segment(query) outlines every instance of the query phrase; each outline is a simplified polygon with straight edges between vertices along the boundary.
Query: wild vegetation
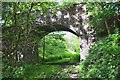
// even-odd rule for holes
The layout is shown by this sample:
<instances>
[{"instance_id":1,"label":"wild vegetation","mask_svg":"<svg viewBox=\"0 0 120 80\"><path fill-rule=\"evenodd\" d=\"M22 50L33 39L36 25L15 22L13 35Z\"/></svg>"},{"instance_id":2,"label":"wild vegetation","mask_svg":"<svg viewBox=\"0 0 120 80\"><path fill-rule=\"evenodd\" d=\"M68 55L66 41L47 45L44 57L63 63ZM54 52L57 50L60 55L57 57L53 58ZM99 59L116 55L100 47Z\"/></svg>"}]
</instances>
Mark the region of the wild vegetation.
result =
<instances>
[{"instance_id":1,"label":"wild vegetation","mask_svg":"<svg viewBox=\"0 0 120 80\"><path fill-rule=\"evenodd\" d=\"M80 63L80 69L79 76L83 78L94 78L92 77L97 78L110 79L114 79L120 76L118 76L119 74L119 66L120 62L119 58L120 54L120 47L118 45L118 37L120 40L120 35L118 34L113 34L108 37L104 38L96 43L90 50L89 53L89 55L86 60Z\"/></svg>"},{"instance_id":2,"label":"wild vegetation","mask_svg":"<svg viewBox=\"0 0 120 80\"><path fill-rule=\"evenodd\" d=\"M49 29L46 25L42 28L48 29L45 31L43 31L39 29L36 29L34 25L35 25L38 19L38 17L42 16L46 16L47 19L47 17L49 9L53 9L51 14L56 14L57 10L59 9L63 10L64 9L68 9L80 3L62 3L62 4L54 2L43 2L33 3L13 2L9 3L7 2L3 2L2 5L2 20L3 18L4 22L2 25L2 45L3 43L2 50L2 74L2 78L16 78L14 79L20 78L26 80L31 80L34 78L39 78L43 79L48 78L54 79L59 78L67 78L65 79L72 78L95 78L115 80L119 80L120 76L120 21L120 2L101 2L91 3L87 2L83 5L86 5L86 14L88 14L89 18L89 23L88 21L89 28L93 28L94 29L95 37L94 35L95 40L94 44L91 46L88 55L85 60L81 61L80 60L80 55L81 57L80 50L81 47L80 42L81 40L73 36L70 38L66 37L67 33L57 32L49 33L47 30L49 31ZM81 38L81 36L78 37ZM90 39L87 40L90 41Z\"/></svg>"},{"instance_id":3,"label":"wild vegetation","mask_svg":"<svg viewBox=\"0 0 120 80\"><path fill-rule=\"evenodd\" d=\"M50 62L55 63L68 62L72 63L77 62L79 62L80 55L79 52L80 52L79 49L79 45L75 44L74 45L70 45L71 43L71 42L67 42L71 40L73 42L75 42L74 40L79 41L79 39L77 38L73 40L70 39L70 40L66 40L66 38L64 38L65 34L64 33L60 33L62 34L55 32L57 33L52 33L44 37L41 41L41 38L38 44L40 45L40 46L38 50L39 50L39 56L41 57L41 61L39 62L43 62L43 60L44 58L44 61L50 63ZM74 51L73 52L76 54L71 54L73 53L68 50ZM73 37L75 36L70 36Z\"/></svg>"},{"instance_id":4,"label":"wild vegetation","mask_svg":"<svg viewBox=\"0 0 120 80\"><path fill-rule=\"evenodd\" d=\"M95 25L95 24L102 25L104 22L105 24L106 29L107 33L107 36L105 37L100 38L100 40L96 42L93 46L89 51L89 56L82 62L80 64L79 76L83 78L100 78L105 79L118 80L120 75L119 70L120 72L120 44L120 27L119 25L120 23L116 22L118 20L115 21L116 23L112 25L110 25L115 20L111 17L116 16L118 16L120 12L119 11L120 6L117 5L120 3L107 3L109 4L103 3L91 3L93 4L88 4L88 10L90 9L92 12L91 16L93 16L93 20L92 18L91 23ZM97 35L101 35L106 31L98 26L98 27L99 28L95 27L96 29ZM97 7L98 8L93 8L93 5L96 5ZM109 21L106 20L108 19ZM112 21L110 20L113 19ZM115 29L112 28L114 27ZM111 23L109 23L110 21ZM100 37L102 36L98 36Z\"/></svg>"}]
</instances>

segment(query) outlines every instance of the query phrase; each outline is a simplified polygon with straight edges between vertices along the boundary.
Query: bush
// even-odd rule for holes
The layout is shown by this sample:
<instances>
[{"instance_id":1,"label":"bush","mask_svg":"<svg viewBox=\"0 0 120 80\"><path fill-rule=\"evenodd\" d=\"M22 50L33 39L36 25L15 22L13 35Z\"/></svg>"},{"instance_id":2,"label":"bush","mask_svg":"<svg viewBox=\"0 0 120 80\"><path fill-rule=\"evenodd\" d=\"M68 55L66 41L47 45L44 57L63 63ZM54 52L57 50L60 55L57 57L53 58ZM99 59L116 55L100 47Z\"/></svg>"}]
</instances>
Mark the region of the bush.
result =
<instances>
[{"instance_id":1,"label":"bush","mask_svg":"<svg viewBox=\"0 0 120 80\"><path fill-rule=\"evenodd\" d=\"M118 70L118 66L120 63L120 58L119 60L120 54L120 46L118 46L118 39L120 39L120 35L118 34L114 34L109 36L105 38L104 38L101 40L97 42L96 43L90 50L89 53L89 55L86 60L80 63L80 69L79 76L83 78L96 78L115 79L115 76L116 78L119 74L120 77L120 74L118 72L119 68Z\"/></svg>"},{"instance_id":2,"label":"bush","mask_svg":"<svg viewBox=\"0 0 120 80\"><path fill-rule=\"evenodd\" d=\"M24 72L25 70L23 66L18 67L20 66L13 67L9 66L7 66L7 65L3 67L3 72L2 77L5 78L22 78L24 76Z\"/></svg>"}]
</instances>

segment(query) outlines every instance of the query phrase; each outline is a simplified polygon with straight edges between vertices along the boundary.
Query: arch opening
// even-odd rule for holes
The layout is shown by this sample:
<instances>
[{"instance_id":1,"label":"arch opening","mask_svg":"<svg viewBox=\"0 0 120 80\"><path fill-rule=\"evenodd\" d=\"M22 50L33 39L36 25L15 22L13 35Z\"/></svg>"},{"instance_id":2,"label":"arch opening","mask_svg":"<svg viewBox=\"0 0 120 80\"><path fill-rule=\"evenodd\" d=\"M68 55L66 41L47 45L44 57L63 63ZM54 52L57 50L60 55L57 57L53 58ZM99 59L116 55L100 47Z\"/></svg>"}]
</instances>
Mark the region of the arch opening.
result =
<instances>
[{"instance_id":1,"label":"arch opening","mask_svg":"<svg viewBox=\"0 0 120 80\"><path fill-rule=\"evenodd\" d=\"M38 50L39 58L39 62L51 63L55 64L62 63L70 64L68 63L76 63L80 61L80 49L79 45L80 47L79 37L78 37L72 33L71 33L67 31L55 31L53 32L52 32L48 34L44 37L38 41L38 46L39 44Z\"/></svg>"}]
</instances>

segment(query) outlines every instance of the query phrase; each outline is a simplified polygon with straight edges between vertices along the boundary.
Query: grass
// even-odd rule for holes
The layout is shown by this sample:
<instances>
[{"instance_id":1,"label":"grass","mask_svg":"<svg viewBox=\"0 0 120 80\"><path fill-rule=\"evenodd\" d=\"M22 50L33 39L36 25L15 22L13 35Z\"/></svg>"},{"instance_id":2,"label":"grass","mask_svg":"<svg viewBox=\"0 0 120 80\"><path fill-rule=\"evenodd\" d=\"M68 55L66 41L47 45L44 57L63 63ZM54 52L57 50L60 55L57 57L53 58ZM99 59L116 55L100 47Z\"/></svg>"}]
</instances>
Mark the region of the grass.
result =
<instances>
[{"instance_id":1,"label":"grass","mask_svg":"<svg viewBox=\"0 0 120 80\"><path fill-rule=\"evenodd\" d=\"M79 59L80 55L78 54L74 54L68 53L64 54L60 53L62 54L50 55L48 56L45 63L45 64L31 65L27 65L25 66L25 70L24 74L25 76L23 77L31 79L36 78L61 78L61 77L65 78L69 78L68 73L61 70L63 66L64 65L50 65L46 64L47 63L61 63L59 64L68 63L74 63L79 62ZM74 72L74 68L69 66L66 68L69 72L73 70Z\"/></svg>"},{"instance_id":2,"label":"grass","mask_svg":"<svg viewBox=\"0 0 120 80\"><path fill-rule=\"evenodd\" d=\"M48 63L62 63L60 64L64 63L68 63L70 60L70 58L64 58L62 59L53 61L45 62Z\"/></svg>"},{"instance_id":3,"label":"grass","mask_svg":"<svg viewBox=\"0 0 120 80\"><path fill-rule=\"evenodd\" d=\"M33 80L33 78L62 78L60 77L65 78L69 78L68 73L63 71L62 70L64 66L70 66L68 64L79 62L79 55L77 54L65 53L67 54L62 53L61 54L49 55L48 55L46 59L45 57L45 62L43 61L39 62L41 63L36 64L32 65L34 64L28 64L22 65L19 67L13 68L9 68L8 66L7 70L8 69L6 73L4 71L4 75L2 76L7 77L11 74L11 71L10 70L12 69L14 73L13 75L10 75L14 78L24 78L24 80ZM55 63L55 64L51 64L53 65L49 64L45 64L48 63ZM67 62L67 65L64 65L64 63L66 64ZM59 63L61 64L56 64L57 63ZM69 67L66 69L68 70Z\"/></svg>"},{"instance_id":4,"label":"grass","mask_svg":"<svg viewBox=\"0 0 120 80\"><path fill-rule=\"evenodd\" d=\"M53 75L58 73L60 71L61 67L57 65L42 65L38 64L40 65L27 65L25 66L25 70L24 74L25 76L23 77L31 79L36 78L49 78L53 76Z\"/></svg>"},{"instance_id":5,"label":"grass","mask_svg":"<svg viewBox=\"0 0 120 80\"><path fill-rule=\"evenodd\" d=\"M80 54L74 54L68 53L64 54L63 53L59 54L50 55L44 60L48 63L63 63L67 62L68 63L72 63L79 62L80 58Z\"/></svg>"}]
</instances>

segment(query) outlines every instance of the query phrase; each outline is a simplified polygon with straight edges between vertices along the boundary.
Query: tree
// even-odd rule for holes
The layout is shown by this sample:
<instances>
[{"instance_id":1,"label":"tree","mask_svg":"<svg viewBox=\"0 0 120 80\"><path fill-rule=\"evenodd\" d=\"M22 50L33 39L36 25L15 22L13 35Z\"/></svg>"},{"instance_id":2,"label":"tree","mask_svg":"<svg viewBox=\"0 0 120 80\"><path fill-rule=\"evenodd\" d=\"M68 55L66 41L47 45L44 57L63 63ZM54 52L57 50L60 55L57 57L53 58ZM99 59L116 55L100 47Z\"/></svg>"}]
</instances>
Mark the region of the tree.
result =
<instances>
[{"instance_id":1,"label":"tree","mask_svg":"<svg viewBox=\"0 0 120 80\"><path fill-rule=\"evenodd\" d=\"M56 55L59 54L57 55L61 54L65 54L66 48L65 43L65 39L63 38L64 34L60 34L56 33L52 32L54 33L51 33L47 35L43 38L38 41L39 47L40 45L39 50L39 54L40 56L43 52L43 56L45 60L48 56L52 55ZM41 55L40 57L42 57Z\"/></svg>"},{"instance_id":2,"label":"tree","mask_svg":"<svg viewBox=\"0 0 120 80\"><path fill-rule=\"evenodd\" d=\"M119 7L120 2L114 2L108 3L102 2L98 2L96 3L89 3L87 4L88 14L90 15L91 19L90 23L94 26L96 26L95 29L96 27L96 32L99 34L105 32L107 32L107 35L114 33L115 28L119 28L119 15L120 17L119 13L119 9L120 5Z\"/></svg>"}]
</instances>

